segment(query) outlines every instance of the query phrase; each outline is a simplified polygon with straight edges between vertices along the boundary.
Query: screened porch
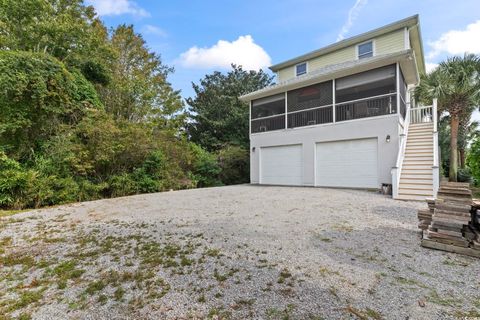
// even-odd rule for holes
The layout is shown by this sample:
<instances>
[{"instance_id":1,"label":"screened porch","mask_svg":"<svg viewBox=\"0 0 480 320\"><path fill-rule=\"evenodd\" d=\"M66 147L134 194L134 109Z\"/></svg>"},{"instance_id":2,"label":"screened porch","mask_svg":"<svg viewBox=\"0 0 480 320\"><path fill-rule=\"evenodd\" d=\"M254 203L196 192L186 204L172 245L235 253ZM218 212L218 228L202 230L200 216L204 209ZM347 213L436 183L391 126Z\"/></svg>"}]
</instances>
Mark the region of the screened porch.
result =
<instances>
[{"instance_id":1,"label":"screened porch","mask_svg":"<svg viewBox=\"0 0 480 320\"><path fill-rule=\"evenodd\" d=\"M326 124L366 118L396 114L404 118L406 110L406 96L407 88L401 71L397 64L391 65L348 76L319 83L263 98L251 101L251 133L257 133L278 130Z\"/></svg>"}]
</instances>

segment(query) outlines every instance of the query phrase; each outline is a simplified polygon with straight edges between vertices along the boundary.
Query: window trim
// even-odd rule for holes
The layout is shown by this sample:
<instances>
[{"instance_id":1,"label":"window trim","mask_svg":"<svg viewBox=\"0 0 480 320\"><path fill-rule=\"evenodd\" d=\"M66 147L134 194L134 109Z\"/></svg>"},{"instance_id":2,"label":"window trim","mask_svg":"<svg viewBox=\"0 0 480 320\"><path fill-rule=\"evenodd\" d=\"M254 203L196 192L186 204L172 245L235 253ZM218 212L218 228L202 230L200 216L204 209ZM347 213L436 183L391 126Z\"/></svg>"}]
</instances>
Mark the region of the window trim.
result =
<instances>
[{"instance_id":1,"label":"window trim","mask_svg":"<svg viewBox=\"0 0 480 320\"><path fill-rule=\"evenodd\" d=\"M376 56L376 48L375 39L372 39L365 41L356 45L356 60L358 60L363 59L360 57L359 50L360 46L366 44L370 42L372 43L372 57ZM364 53L363 55L365 55Z\"/></svg>"},{"instance_id":2,"label":"window trim","mask_svg":"<svg viewBox=\"0 0 480 320\"><path fill-rule=\"evenodd\" d=\"M299 63L295 65L294 71L295 77L298 77L304 75L308 73L308 61L304 61L304 62ZM297 66L304 64L305 64L305 72L300 74L297 73Z\"/></svg>"}]
</instances>

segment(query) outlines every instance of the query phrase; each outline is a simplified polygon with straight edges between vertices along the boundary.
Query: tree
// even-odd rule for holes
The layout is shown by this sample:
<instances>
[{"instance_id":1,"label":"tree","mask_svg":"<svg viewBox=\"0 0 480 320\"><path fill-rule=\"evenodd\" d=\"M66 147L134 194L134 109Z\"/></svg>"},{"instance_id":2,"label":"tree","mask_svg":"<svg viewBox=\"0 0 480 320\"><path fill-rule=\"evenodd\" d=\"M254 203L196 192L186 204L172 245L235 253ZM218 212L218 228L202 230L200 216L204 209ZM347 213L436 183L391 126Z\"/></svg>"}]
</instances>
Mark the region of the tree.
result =
<instances>
[{"instance_id":1,"label":"tree","mask_svg":"<svg viewBox=\"0 0 480 320\"><path fill-rule=\"evenodd\" d=\"M108 40L108 33L104 25L98 18L92 6L85 6L82 0L0 0L0 50L16 50L36 52L49 54L60 60L69 67L74 67L82 71L90 81L104 84L108 82L109 76L105 65L112 57L112 52Z\"/></svg>"},{"instance_id":2,"label":"tree","mask_svg":"<svg viewBox=\"0 0 480 320\"><path fill-rule=\"evenodd\" d=\"M9 51L0 51L0 85L2 89L0 95L0 146L6 153L14 158L26 160L29 154L38 150L42 144L60 131L63 126L71 126L79 122L89 108L102 108L96 92L92 84L85 79L79 72L69 72L63 63L47 54Z\"/></svg>"},{"instance_id":3,"label":"tree","mask_svg":"<svg viewBox=\"0 0 480 320\"><path fill-rule=\"evenodd\" d=\"M178 91L173 90L166 77L174 70L163 64L159 55L149 51L141 35L135 33L132 25L120 25L112 32L111 43L115 53L115 57L109 66L112 71L112 82L106 86L98 87L107 111L117 119L135 122L154 122L162 127L170 126L175 128L183 124L183 105Z\"/></svg>"},{"instance_id":4,"label":"tree","mask_svg":"<svg viewBox=\"0 0 480 320\"><path fill-rule=\"evenodd\" d=\"M458 159L458 136L461 119L470 118L474 108L480 106L480 58L472 54L465 54L464 57L452 57L441 63L434 71L427 75L422 75L420 84L415 91L415 95L418 101L430 104L434 97L438 99L438 105L439 111L447 111L450 116L450 128L451 132L450 147L450 158L449 181L457 181Z\"/></svg>"},{"instance_id":5,"label":"tree","mask_svg":"<svg viewBox=\"0 0 480 320\"><path fill-rule=\"evenodd\" d=\"M245 148L249 147L249 136L248 127L249 111L247 105L239 100L238 97L244 94L266 87L272 83L273 78L262 71L244 71L241 66L232 65L232 70L225 74L217 71L212 74L206 76L200 80L200 84L192 84L196 96L186 100L190 107L189 114L191 121L187 126L187 131L192 141L199 144L204 148L210 151L215 151L220 149L227 144L234 144L239 145Z\"/></svg>"}]
</instances>

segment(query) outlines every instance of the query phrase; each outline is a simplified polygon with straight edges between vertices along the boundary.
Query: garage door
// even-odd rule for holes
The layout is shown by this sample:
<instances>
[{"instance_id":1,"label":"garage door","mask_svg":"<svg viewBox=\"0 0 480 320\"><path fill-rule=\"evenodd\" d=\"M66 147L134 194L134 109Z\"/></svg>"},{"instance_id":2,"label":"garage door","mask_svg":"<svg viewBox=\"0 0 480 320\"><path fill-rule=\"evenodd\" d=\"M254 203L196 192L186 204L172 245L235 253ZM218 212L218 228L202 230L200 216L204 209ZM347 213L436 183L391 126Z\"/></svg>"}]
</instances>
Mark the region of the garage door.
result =
<instances>
[{"instance_id":1,"label":"garage door","mask_svg":"<svg viewBox=\"0 0 480 320\"><path fill-rule=\"evenodd\" d=\"M303 179L302 145L290 145L286 146L266 147L261 148L260 163L260 183L264 184L283 185L302 185Z\"/></svg>"},{"instance_id":2,"label":"garage door","mask_svg":"<svg viewBox=\"0 0 480 320\"><path fill-rule=\"evenodd\" d=\"M377 155L377 138L372 139L368 139L328 142L316 144L316 186L344 187L363 188L379 188L378 182Z\"/></svg>"}]
</instances>

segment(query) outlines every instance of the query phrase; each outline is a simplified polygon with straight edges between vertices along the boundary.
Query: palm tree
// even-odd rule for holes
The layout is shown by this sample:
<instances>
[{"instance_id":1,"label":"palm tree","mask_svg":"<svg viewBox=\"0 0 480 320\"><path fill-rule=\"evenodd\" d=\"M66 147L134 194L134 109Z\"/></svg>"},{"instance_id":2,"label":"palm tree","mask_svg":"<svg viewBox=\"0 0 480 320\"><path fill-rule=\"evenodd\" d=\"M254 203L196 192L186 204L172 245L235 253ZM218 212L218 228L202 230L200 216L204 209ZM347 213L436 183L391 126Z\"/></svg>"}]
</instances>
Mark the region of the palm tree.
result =
<instances>
[{"instance_id":1,"label":"palm tree","mask_svg":"<svg viewBox=\"0 0 480 320\"><path fill-rule=\"evenodd\" d=\"M473 54L466 54L462 57L452 57L443 62L433 71L426 75L422 75L420 84L415 91L415 97L420 103L430 104L434 97L438 99L438 108L439 112L448 112L450 116L450 128L451 132L450 143L450 158L449 181L457 181L458 158L458 138L459 126L461 119L470 118L474 109L480 105L480 57Z\"/></svg>"}]
</instances>

